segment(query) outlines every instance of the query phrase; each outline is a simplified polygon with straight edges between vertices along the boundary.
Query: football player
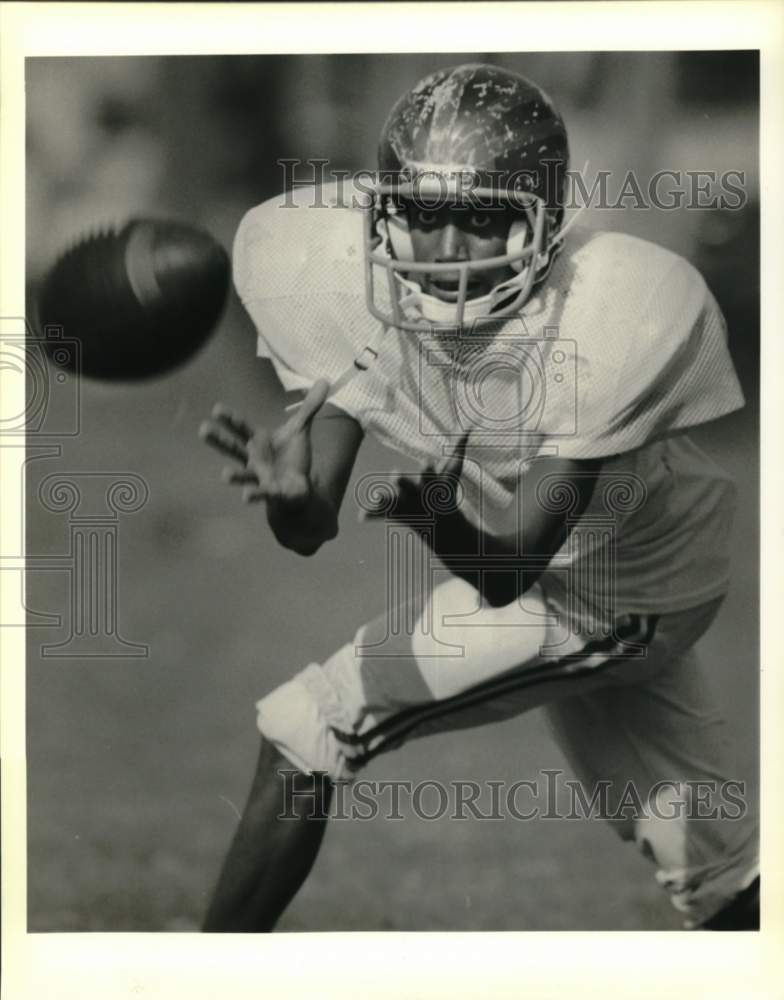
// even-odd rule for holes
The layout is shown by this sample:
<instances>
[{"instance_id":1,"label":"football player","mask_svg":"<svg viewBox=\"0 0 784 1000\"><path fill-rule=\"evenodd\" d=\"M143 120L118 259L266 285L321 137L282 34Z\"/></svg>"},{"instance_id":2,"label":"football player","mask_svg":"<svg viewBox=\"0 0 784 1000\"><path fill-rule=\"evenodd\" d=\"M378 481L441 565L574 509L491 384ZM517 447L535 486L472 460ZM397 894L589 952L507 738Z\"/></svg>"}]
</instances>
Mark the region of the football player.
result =
<instances>
[{"instance_id":1,"label":"football player","mask_svg":"<svg viewBox=\"0 0 784 1000\"><path fill-rule=\"evenodd\" d=\"M404 592L404 606L380 615L322 664L310 664L257 703L261 749L251 793L205 922L206 930L270 930L312 867L324 831L334 781L349 780L374 756L424 734L486 723L544 706L556 737L585 787L609 780L615 805L631 782L643 806L642 814L613 825L655 862L658 878L690 927L751 929L758 921L757 832L753 813L694 820L692 783L730 778L724 724L693 646L714 619L728 588L727 540L734 504L732 482L693 442L687 430L743 406L720 311L701 277L686 261L655 245L613 232L566 231L563 207L569 153L565 126L546 94L529 80L494 66L469 64L438 71L420 81L395 104L382 131L376 182L291 191L250 211L239 226L234 249L235 285L257 328L259 354L270 359L285 389L304 392L304 400L277 429L254 428L220 405L201 431L208 442L237 461L224 475L251 502L262 501L277 541L306 556L338 534L338 517L359 448L369 433L422 468L420 475L365 477L355 491L365 517L420 535L424 584ZM298 822L277 821L285 801Z\"/></svg>"}]
</instances>

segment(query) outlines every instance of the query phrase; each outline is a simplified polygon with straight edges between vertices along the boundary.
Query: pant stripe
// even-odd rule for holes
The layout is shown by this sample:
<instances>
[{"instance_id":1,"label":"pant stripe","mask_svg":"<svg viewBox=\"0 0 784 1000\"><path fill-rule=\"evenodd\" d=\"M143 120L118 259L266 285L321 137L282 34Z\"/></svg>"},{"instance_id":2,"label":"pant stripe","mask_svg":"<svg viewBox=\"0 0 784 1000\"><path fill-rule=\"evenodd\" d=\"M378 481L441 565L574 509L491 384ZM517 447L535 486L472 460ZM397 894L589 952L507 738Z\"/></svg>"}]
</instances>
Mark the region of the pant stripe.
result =
<instances>
[{"instance_id":1,"label":"pant stripe","mask_svg":"<svg viewBox=\"0 0 784 1000\"><path fill-rule=\"evenodd\" d=\"M348 757L347 764L354 771L381 753L398 745L414 730L423 723L482 703L500 695L527 688L562 677L582 677L588 674L598 674L627 658L623 656L623 647L630 643L649 644L654 636L658 616L629 615L629 624L618 627L614 636L604 640L595 640L587 644L577 657L572 655L522 671L518 669L474 686L459 694L432 703L414 706L394 715L362 734L348 733L332 728L334 734L343 744L363 747L361 754ZM378 739L378 743L371 748L370 744Z\"/></svg>"}]
</instances>

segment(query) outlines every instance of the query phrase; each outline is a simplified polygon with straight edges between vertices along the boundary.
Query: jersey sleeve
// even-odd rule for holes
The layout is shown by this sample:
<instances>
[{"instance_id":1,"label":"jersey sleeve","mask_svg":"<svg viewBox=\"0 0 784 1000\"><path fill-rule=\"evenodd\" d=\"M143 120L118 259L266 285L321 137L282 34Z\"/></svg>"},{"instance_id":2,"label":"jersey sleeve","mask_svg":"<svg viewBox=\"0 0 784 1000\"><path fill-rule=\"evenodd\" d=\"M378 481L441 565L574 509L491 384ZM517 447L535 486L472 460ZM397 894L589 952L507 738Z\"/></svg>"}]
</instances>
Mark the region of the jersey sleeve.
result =
<instances>
[{"instance_id":1,"label":"jersey sleeve","mask_svg":"<svg viewBox=\"0 0 784 1000\"><path fill-rule=\"evenodd\" d=\"M233 246L233 271L236 290L257 331L257 356L270 359L285 392L306 391L321 377L332 383L352 364L368 331L356 328L367 319L363 308L357 320L357 289L363 289L362 258L350 241L356 222L344 210L329 208L319 212L300 205L283 207L273 200L247 212L238 229ZM351 385L330 394L329 402L360 420L364 403L356 387Z\"/></svg>"},{"instance_id":2,"label":"jersey sleeve","mask_svg":"<svg viewBox=\"0 0 784 1000\"><path fill-rule=\"evenodd\" d=\"M717 303L698 271L682 258L668 255L669 263L637 310L625 308L622 322L615 322L611 309L607 311L606 350L602 359L578 368L576 433L558 443L559 455L580 458L603 457L635 449L664 436L720 417L744 406L744 398L728 348L726 325Z\"/></svg>"}]
</instances>

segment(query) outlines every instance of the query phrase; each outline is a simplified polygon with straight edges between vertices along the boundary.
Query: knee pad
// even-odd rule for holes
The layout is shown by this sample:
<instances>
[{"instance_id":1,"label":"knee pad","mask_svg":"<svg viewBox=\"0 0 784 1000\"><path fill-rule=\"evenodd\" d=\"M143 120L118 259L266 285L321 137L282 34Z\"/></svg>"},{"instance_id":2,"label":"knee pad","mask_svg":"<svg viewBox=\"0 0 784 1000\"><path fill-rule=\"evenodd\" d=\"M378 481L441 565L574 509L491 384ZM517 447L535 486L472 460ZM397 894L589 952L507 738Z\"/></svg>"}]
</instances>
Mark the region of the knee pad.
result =
<instances>
[{"instance_id":1,"label":"knee pad","mask_svg":"<svg viewBox=\"0 0 784 1000\"><path fill-rule=\"evenodd\" d=\"M297 769L305 773L325 772L334 780L344 779L347 774L347 758L352 751L337 740L333 730L348 732L352 730L352 719L322 667L317 664L311 664L257 703L257 728Z\"/></svg>"},{"instance_id":2,"label":"knee pad","mask_svg":"<svg viewBox=\"0 0 784 1000\"><path fill-rule=\"evenodd\" d=\"M545 640L548 609L537 589L526 595L525 609L516 604L503 608L484 608L475 590L461 579L453 578L435 588L430 599L412 620L410 627L391 634L387 617L381 616L358 631L353 642L344 646L321 666L313 663L258 703L257 725L262 734L302 772L327 772L335 781L351 776L369 754L397 745L386 729L400 716L449 700L500 677L522 662L533 662Z\"/></svg>"}]
</instances>

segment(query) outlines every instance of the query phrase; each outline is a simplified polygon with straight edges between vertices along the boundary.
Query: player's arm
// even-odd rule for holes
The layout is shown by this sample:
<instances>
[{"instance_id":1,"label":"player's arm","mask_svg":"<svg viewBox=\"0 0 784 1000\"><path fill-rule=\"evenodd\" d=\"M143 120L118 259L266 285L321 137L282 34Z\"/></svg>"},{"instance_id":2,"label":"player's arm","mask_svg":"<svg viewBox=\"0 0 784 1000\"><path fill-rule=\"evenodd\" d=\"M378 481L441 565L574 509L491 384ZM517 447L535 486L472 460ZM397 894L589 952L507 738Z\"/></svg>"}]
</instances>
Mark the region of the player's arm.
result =
<instances>
[{"instance_id":1,"label":"player's arm","mask_svg":"<svg viewBox=\"0 0 784 1000\"><path fill-rule=\"evenodd\" d=\"M343 411L327 403L317 414L310 425L310 445L312 460L309 478L308 501L301 507L283 497L266 497L268 520L277 540L283 545L302 555L311 555L325 542L337 537L339 513L356 457L364 435L359 423ZM248 494L249 503L265 498L263 492L257 489Z\"/></svg>"},{"instance_id":2,"label":"player's arm","mask_svg":"<svg viewBox=\"0 0 784 1000\"><path fill-rule=\"evenodd\" d=\"M428 468L418 477L399 476L395 505L368 512L368 519L386 517L406 523L415 528L422 515L436 515L434 533L423 533L424 539L450 571L478 588L484 599L494 607L512 603L530 588L565 541L590 501L602 460L575 460L559 458L544 458L535 461L519 479L517 501L522 514L520 529L511 535L495 535L483 531L467 519L455 503L450 511L441 501L436 512L428 502L428 490L442 480L441 500L447 491L454 491L461 473L467 440L467 435L461 441L454 455L436 469Z\"/></svg>"},{"instance_id":3,"label":"player's arm","mask_svg":"<svg viewBox=\"0 0 784 1000\"><path fill-rule=\"evenodd\" d=\"M493 535L475 527L457 508L437 520L433 540L433 549L447 568L479 589L484 599L493 606L502 606L514 602L533 585L563 544L590 501L601 466L601 460L575 460L559 458L544 458L535 461L519 479L517 501L522 514L519 531L508 535ZM481 553L484 558L473 566L466 564L466 555Z\"/></svg>"},{"instance_id":4,"label":"player's arm","mask_svg":"<svg viewBox=\"0 0 784 1000\"><path fill-rule=\"evenodd\" d=\"M284 546L302 555L312 555L324 542L336 537L340 507L363 435L360 425L346 413L326 403L328 384L322 380L314 384L297 410L275 430L251 427L241 418L221 405L215 406L211 419L202 425L200 432L206 442L235 461L235 467L224 470L224 481L243 486L243 499L249 503L265 501L269 523L278 541Z\"/></svg>"}]
</instances>

